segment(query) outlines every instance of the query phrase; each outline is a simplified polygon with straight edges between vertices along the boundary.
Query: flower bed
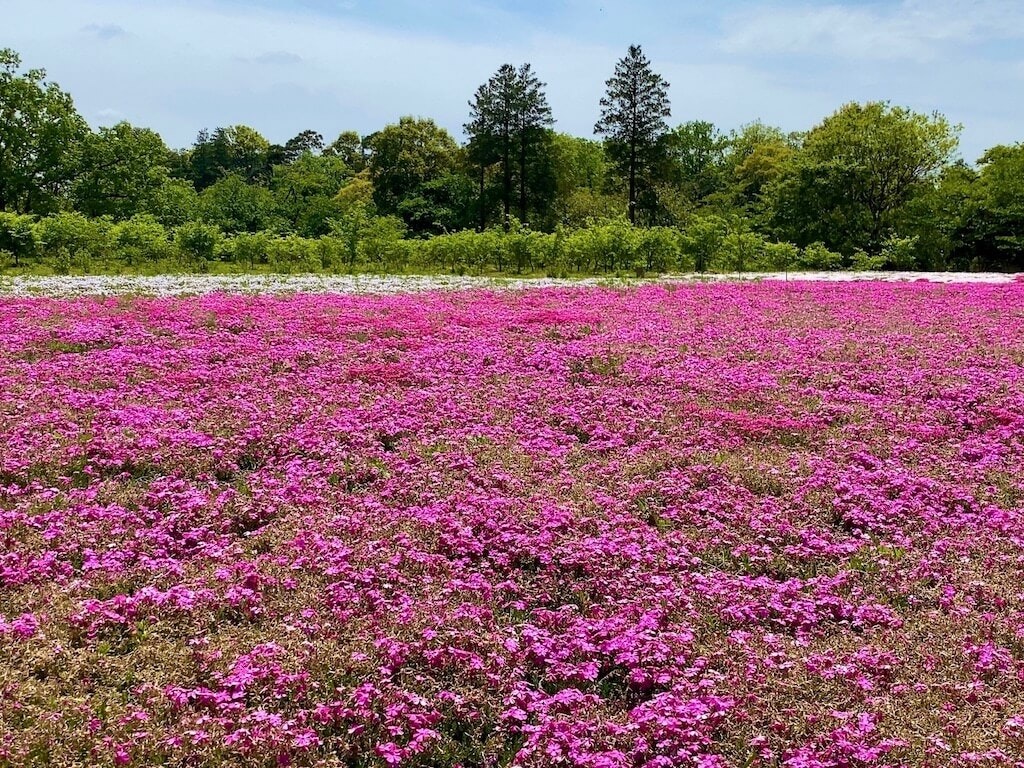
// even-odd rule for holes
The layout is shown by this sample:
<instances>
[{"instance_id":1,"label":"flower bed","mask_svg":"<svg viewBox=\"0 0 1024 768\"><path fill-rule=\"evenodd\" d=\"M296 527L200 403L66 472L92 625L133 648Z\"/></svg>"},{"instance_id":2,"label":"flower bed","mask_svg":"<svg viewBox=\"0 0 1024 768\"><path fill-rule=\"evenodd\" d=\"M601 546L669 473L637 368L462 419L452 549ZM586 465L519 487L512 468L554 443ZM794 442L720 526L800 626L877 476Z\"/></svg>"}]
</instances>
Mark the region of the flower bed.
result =
<instances>
[{"instance_id":1,"label":"flower bed","mask_svg":"<svg viewBox=\"0 0 1024 768\"><path fill-rule=\"evenodd\" d=\"M1024 286L804 282L449 292L371 296L314 295L0 299L0 668L0 765L412 766L427 765L732 766L1021 765L1024 740Z\"/></svg>"}]
</instances>

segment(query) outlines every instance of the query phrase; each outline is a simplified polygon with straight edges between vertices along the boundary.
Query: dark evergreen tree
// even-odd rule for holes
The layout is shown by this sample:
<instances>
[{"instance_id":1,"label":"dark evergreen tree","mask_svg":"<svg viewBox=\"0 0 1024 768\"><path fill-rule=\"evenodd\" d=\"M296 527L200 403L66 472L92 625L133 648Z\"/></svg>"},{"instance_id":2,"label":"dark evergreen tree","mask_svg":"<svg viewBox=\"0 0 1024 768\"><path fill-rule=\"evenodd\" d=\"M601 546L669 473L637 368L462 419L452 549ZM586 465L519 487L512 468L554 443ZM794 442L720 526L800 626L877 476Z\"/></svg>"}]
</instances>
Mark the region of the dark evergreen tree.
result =
<instances>
[{"instance_id":1,"label":"dark evergreen tree","mask_svg":"<svg viewBox=\"0 0 1024 768\"><path fill-rule=\"evenodd\" d=\"M486 225L486 176L488 167L500 163L501 195L504 223L507 229L510 223L514 188L518 182L518 214L522 221L527 221L531 181L531 163L535 158L538 150L544 147L547 129L554 122L544 91L544 84L537 78L529 64L524 64L517 70L512 64L504 64L488 82L479 87L471 104L470 120L464 127L470 138L469 155L479 170L478 177L481 226Z\"/></svg>"},{"instance_id":2,"label":"dark evergreen tree","mask_svg":"<svg viewBox=\"0 0 1024 768\"><path fill-rule=\"evenodd\" d=\"M627 55L617 63L613 77L606 81L607 91L600 103L602 109L600 118L595 126L596 134L605 136L610 157L620 171L628 180L629 219L635 223L641 182L646 183L645 172L655 164L662 135L669 129L664 119L672 115L667 92L669 85L661 76L653 71L640 46L634 45L629 48Z\"/></svg>"},{"instance_id":3,"label":"dark evergreen tree","mask_svg":"<svg viewBox=\"0 0 1024 768\"><path fill-rule=\"evenodd\" d=\"M531 185L534 175L530 173L531 160L539 165L536 176L542 176L544 169L544 157L537 158L545 147L549 127L554 123L551 110L544 91L545 85L533 72L530 64L526 63L517 71L516 95L516 117L515 124L519 149L519 219L526 224L528 220L528 201L530 197Z\"/></svg>"},{"instance_id":4,"label":"dark evergreen tree","mask_svg":"<svg viewBox=\"0 0 1024 768\"><path fill-rule=\"evenodd\" d=\"M304 130L287 142L283 148L283 162L289 165L307 153L316 154L324 149L324 137L319 133L312 130Z\"/></svg>"},{"instance_id":5,"label":"dark evergreen tree","mask_svg":"<svg viewBox=\"0 0 1024 768\"><path fill-rule=\"evenodd\" d=\"M478 228L481 232L487 227L490 205L488 184L488 172L501 158L501 141L499 135L500 126L496 120L497 98L494 92L494 77L478 88L470 105L470 121L464 125L464 130L469 138L467 146L467 157L474 167L477 186L477 214Z\"/></svg>"}]
</instances>

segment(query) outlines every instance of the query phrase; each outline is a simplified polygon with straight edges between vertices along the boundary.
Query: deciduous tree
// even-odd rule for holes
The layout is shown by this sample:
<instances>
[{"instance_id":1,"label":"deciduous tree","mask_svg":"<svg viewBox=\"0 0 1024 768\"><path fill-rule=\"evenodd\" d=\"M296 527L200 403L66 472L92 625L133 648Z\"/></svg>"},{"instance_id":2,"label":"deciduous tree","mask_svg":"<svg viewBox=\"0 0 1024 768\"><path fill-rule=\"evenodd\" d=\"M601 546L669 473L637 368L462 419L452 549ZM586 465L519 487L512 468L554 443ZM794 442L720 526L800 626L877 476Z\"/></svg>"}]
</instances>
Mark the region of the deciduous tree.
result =
<instances>
[{"instance_id":1,"label":"deciduous tree","mask_svg":"<svg viewBox=\"0 0 1024 768\"><path fill-rule=\"evenodd\" d=\"M125 121L87 135L81 145L80 169L73 186L73 198L77 209L91 216L107 215L119 220L130 218L137 213L150 211L160 190L168 182L170 153L159 134L149 129L135 127Z\"/></svg>"},{"instance_id":2,"label":"deciduous tree","mask_svg":"<svg viewBox=\"0 0 1024 768\"><path fill-rule=\"evenodd\" d=\"M370 151L368 170L373 187L374 201L382 215L401 215L410 229L416 232L437 231L443 227L443 210L447 204L445 189L449 177L459 173L460 149L450 134L430 119L403 117L399 121L366 138L364 142Z\"/></svg>"},{"instance_id":3,"label":"deciduous tree","mask_svg":"<svg viewBox=\"0 0 1024 768\"><path fill-rule=\"evenodd\" d=\"M188 157L188 173L199 192L225 177L234 174L239 176L248 183L264 183L269 180L271 172L270 142L253 128L241 125L224 128L218 128L211 134L205 130L200 132Z\"/></svg>"},{"instance_id":4,"label":"deciduous tree","mask_svg":"<svg viewBox=\"0 0 1024 768\"><path fill-rule=\"evenodd\" d=\"M88 132L88 127L76 110L71 97L52 82L47 81L44 69L33 69L20 73L21 59L13 50L4 49L0 51L0 210L22 213L46 213L58 207L76 173L79 145Z\"/></svg>"},{"instance_id":5,"label":"deciduous tree","mask_svg":"<svg viewBox=\"0 0 1024 768\"><path fill-rule=\"evenodd\" d=\"M802 245L818 241L849 254L858 249L877 255L886 239L893 234L893 226L902 208L917 194L933 185L957 149L959 130L939 114L925 115L881 102L847 105L809 132L794 162L793 171L780 187L777 214L787 236Z\"/></svg>"}]
</instances>

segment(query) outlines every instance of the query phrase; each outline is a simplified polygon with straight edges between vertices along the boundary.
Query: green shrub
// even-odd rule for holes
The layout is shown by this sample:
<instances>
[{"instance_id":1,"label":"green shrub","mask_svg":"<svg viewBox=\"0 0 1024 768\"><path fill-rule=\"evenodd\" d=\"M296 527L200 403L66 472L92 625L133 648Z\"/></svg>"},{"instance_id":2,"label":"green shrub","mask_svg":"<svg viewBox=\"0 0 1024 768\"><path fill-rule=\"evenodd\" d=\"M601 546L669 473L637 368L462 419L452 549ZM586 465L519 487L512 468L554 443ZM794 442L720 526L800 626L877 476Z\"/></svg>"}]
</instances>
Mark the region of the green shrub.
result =
<instances>
[{"instance_id":1,"label":"green shrub","mask_svg":"<svg viewBox=\"0 0 1024 768\"><path fill-rule=\"evenodd\" d=\"M12 260L15 267L21 267L27 258L36 255L36 234L33 217L0 211L0 251L5 255L4 262L8 259Z\"/></svg>"},{"instance_id":2,"label":"green shrub","mask_svg":"<svg viewBox=\"0 0 1024 768\"><path fill-rule=\"evenodd\" d=\"M333 236L325 235L314 240L314 258L318 260L320 269L327 272L335 272L345 261L345 249L343 241Z\"/></svg>"},{"instance_id":3,"label":"green shrub","mask_svg":"<svg viewBox=\"0 0 1024 768\"><path fill-rule=\"evenodd\" d=\"M71 272L72 264L72 260L69 251L65 248L61 247L56 249L51 255L51 265L55 273L59 275L67 275Z\"/></svg>"},{"instance_id":4,"label":"green shrub","mask_svg":"<svg viewBox=\"0 0 1024 768\"><path fill-rule=\"evenodd\" d=\"M691 268L697 272L703 273L719 267L723 242L728 230L726 222L720 217L711 215L709 216L696 216L689 221L680 238L681 253L686 258L686 266L680 265L681 268Z\"/></svg>"},{"instance_id":5,"label":"green shrub","mask_svg":"<svg viewBox=\"0 0 1024 768\"><path fill-rule=\"evenodd\" d=\"M665 227L656 227L645 230L639 230L636 235L636 243L634 251L634 270L639 277L647 272L664 273L676 268L679 263L680 247L679 236L676 230Z\"/></svg>"},{"instance_id":6,"label":"green shrub","mask_svg":"<svg viewBox=\"0 0 1024 768\"><path fill-rule=\"evenodd\" d=\"M111 233L115 254L118 259L129 266L133 266L141 262L158 262L169 257L173 253L166 229L152 215L142 214L112 226Z\"/></svg>"},{"instance_id":7,"label":"green shrub","mask_svg":"<svg viewBox=\"0 0 1024 768\"><path fill-rule=\"evenodd\" d=\"M287 274L298 272L316 271L320 261L320 257L313 248L313 241L296 235L290 235L268 239L268 261L272 269L276 272Z\"/></svg>"},{"instance_id":8,"label":"green shrub","mask_svg":"<svg viewBox=\"0 0 1024 768\"><path fill-rule=\"evenodd\" d=\"M373 217L363 230L358 245L359 264L373 271L384 272L392 271L403 259L404 252L400 245L406 233L405 223L398 217Z\"/></svg>"},{"instance_id":9,"label":"green shrub","mask_svg":"<svg viewBox=\"0 0 1024 768\"><path fill-rule=\"evenodd\" d=\"M215 226L198 222L189 222L178 227L174 231L174 243L180 257L185 264L201 271L207 271L209 262L213 260L218 245L222 238L220 230Z\"/></svg>"},{"instance_id":10,"label":"green shrub","mask_svg":"<svg viewBox=\"0 0 1024 768\"><path fill-rule=\"evenodd\" d=\"M729 270L740 273L750 270L759 270L765 267L765 247L767 243L761 235L751 232L733 232L725 236L721 242L721 253L724 263Z\"/></svg>"},{"instance_id":11,"label":"green shrub","mask_svg":"<svg viewBox=\"0 0 1024 768\"><path fill-rule=\"evenodd\" d=\"M800 252L796 262L797 266L804 269L819 270L836 270L842 268L843 258L841 254L831 251L820 241L807 246Z\"/></svg>"},{"instance_id":12,"label":"green shrub","mask_svg":"<svg viewBox=\"0 0 1024 768\"><path fill-rule=\"evenodd\" d=\"M52 253L62 250L66 253L71 268L89 271L95 262L105 263L113 251L111 237L113 225L109 219L101 218L91 219L77 212L62 212L40 219L35 226L36 237L44 253Z\"/></svg>"},{"instance_id":13,"label":"green shrub","mask_svg":"<svg viewBox=\"0 0 1024 768\"><path fill-rule=\"evenodd\" d=\"M636 253L637 230L623 218L575 231L567 240L570 262L576 266L578 271L615 272L624 269L634 270L635 266L634 257Z\"/></svg>"},{"instance_id":14,"label":"green shrub","mask_svg":"<svg viewBox=\"0 0 1024 768\"><path fill-rule=\"evenodd\" d=\"M851 265L853 270L858 271L876 271L885 267L885 258L879 255L870 255L858 248L854 253L851 259Z\"/></svg>"},{"instance_id":15,"label":"green shrub","mask_svg":"<svg viewBox=\"0 0 1024 768\"><path fill-rule=\"evenodd\" d=\"M884 241L880 256L883 263L883 268L905 271L915 270L918 264L918 244L919 240L918 236L903 238L893 236Z\"/></svg>"},{"instance_id":16,"label":"green shrub","mask_svg":"<svg viewBox=\"0 0 1024 768\"><path fill-rule=\"evenodd\" d=\"M313 238L267 230L226 235L216 225L190 220L170 230L154 215L141 214L116 224L105 218L90 219L78 213L59 213L34 222L30 217L0 214L0 250L20 265L30 254L40 254L43 262L58 272L118 268L159 270L161 264L174 260L186 268L204 272L215 268L214 261L235 265L233 269L255 271L266 267L282 273L360 271L401 274L409 271L478 274L509 272L565 277L571 274L647 275L678 271L819 269L840 267L841 257L817 243L800 250L788 243L771 243L758 233L729 231L729 223L717 215L693 215L684 230L661 226L646 228L632 226L625 218L608 219L579 230L557 225L553 233L536 232L515 224L508 233L498 227L481 232L463 230L421 239L409 239L405 224L395 216L377 216L366 206L349 206L339 218L330 219L331 233ZM862 269L908 264L915 247L915 240L888 240L882 257L858 259Z\"/></svg>"},{"instance_id":17,"label":"green shrub","mask_svg":"<svg viewBox=\"0 0 1024 768\"><path fill-rule=\"evenodd\" d=\"M270 235L264 231L255 233L242 233L235 236L225 243L230 251L230 260L237 264L245 266L251 270L255 269L257 264L267 264L269 259L270 241Z\"/></svg>"}]
</instances>

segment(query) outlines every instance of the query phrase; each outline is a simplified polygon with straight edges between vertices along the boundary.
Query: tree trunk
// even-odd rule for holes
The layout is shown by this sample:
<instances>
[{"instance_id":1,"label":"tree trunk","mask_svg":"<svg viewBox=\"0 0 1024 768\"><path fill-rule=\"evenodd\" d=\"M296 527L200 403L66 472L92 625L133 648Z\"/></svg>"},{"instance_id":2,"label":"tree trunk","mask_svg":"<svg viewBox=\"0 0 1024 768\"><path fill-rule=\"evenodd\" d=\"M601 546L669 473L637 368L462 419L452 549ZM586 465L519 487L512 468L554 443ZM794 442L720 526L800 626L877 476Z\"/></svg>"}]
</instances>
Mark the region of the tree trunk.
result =
<instances>
[{"instance_id":1,"label":"tree trunk","mask_svg":"<svg viewBox=\"0 0 1024 768\"><path fill-rule=\"evenodd\" d=\"M629 219L631 224L635 224L636 216L636 178L637 164L635 138L631 143L629 169Z\"/></svg>"},{"instance_id":2,"label":"tree trunk","mask_svg":"<svg viewBox=\"0 0 1024 768\"><path fill-rule=\"evenodd\" d=\"M527 142L525 130L520 139L520 156L519 160L520 170L520 187L519 214L520 220L523 224L527 224L527 184L526 177L527 155Z\"/></svg>"},{"instance_id":3,"label":"tree trunk","mask_svg":"<svg viewBox=\"0 0 1024 768\"><path fill-rule=\"evenodd\" d=\"M506 232L510 229L511 198L512 192L511 165L511 143L509 134L506 132L503 149L503 204L504 220L503 225Z\"/></svg>"},{"instance_id":4,"label":"tree trunk","mask_svg":"<svg viewBox=\"0 0 1024 768\"><path fill-rule=\"evenodd\" d=\"M881 235L883 227L882 216L883 212L872 207L870 211L872 219L872 229L870 237L870 247L874 253L881 253Z\"/></svg>"},{"instance_id":5,"label":"tree trunk","mask_svg":"<svg viewBox=\"0 0 1024 768\"><path fill-rule=\"evenodd\" d=\"M485 182L486 168L482 162L480 168L479 191L479 216L480 218L479 231L482 232L486 230L486 218L487 214L485 196Z\"/></svg>"}]
</instances>

